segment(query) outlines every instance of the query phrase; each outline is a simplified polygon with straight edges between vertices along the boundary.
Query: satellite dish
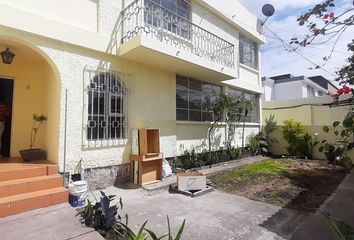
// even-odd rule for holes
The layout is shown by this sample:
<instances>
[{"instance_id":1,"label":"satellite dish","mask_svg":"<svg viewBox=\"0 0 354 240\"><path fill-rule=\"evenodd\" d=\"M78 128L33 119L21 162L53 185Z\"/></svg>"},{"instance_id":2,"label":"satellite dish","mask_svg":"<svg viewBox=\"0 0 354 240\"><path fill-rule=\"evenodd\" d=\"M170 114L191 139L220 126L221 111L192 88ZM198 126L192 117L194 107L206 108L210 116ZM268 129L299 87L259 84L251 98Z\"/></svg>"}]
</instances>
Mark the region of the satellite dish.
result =
<instances>
[{"instance_id":1,"label":"satellite dish","mask_svg":"<svg viewBox=\"0 0 354 240\"><path fill-rule=\"evenodd\" d=\"M270 4L265 4L262 8L262 12L267 18L271 16L275 13L275 11L274 7Z\"/></svg>"},{"instance_id":2,"label":"satellite dish","mask_svg":"<svg viewBox=\"0 0 354 240\"><path fill-rule=\"evenodd\" d=\"M270 17L274 15L275 11L275 10L273 6L274 5L269 4L265 4L262 8L262 12L266 17L266 18L261 24L262 27L268 19Z\"/></svg>"}]
</instances>

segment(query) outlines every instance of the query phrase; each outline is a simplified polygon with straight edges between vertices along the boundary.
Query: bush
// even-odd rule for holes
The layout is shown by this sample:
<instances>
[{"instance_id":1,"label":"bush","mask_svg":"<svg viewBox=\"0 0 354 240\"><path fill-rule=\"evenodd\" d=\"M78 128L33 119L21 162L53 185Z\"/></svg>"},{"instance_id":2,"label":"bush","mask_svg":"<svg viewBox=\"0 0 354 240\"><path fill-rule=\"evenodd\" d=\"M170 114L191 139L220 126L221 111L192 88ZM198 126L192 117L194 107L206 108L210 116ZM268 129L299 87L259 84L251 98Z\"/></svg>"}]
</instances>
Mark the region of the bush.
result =
<instances>
[{"instance_id":1,"label":"bush","mask_svg":"<svg viewBox=\"0 0 354 240\"><path fill-rule=\"evenodd\" d=\"M257 135L252 134L250 135L249 136L249 144L250 150L253 156L257 155L260 151L260 145L259 141L257 137Z\"/></svg>"},{"instance_id":2,"label":"bush","mask_svg":"<svg viewBox=\"0 0 354 240\"><path fill-rule=\"evenodd\" d=\"M187 149L184 153L184 155L178 157L180 164L175 167L180 167L184 169L189 169L200 168L200 167L209 165L215 163L227 162L227 161L239 159L241 156L241 149L237 147L231 147L224 150L215 151L211 152L211 161L209 157L209 153L205 148L201 153L197 153L197 152L194 148L189 151Z\"/></svg>"},{"instance_id":3,"label":"bush","mask_svg":"<svg viewBox=\"0 0 354 240\"><path fill-rule=\"evenodd\" d=\"M301 155L302 135L305 131L305 129L302 123L293 119L288 119L290 120L285 120L283 121L284 125L283 130L283 136L284 138L287 142L289 146L287 148L288 153L293 156L297 156Z\"/></svg>"}]
</instances>

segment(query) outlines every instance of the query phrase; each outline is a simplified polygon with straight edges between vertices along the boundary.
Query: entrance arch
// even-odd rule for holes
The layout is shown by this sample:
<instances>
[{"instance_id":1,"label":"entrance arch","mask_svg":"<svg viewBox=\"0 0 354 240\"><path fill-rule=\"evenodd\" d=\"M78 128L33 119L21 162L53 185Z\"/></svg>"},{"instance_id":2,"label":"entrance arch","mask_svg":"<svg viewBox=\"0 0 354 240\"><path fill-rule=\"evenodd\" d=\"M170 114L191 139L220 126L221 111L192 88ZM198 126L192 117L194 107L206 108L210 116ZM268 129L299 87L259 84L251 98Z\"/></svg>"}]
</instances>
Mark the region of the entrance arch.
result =
<instances>
[{"instance_id":1,"label":"entrance arch","mask_svg":"<svg viewBox=\"0 0 354 240\"><path fill-rule=\"evenodd\" d=\"M0 60L0 78L8 79L13 82L12 108L11 115L11 129L6 129L11 132L10 147L10 157L16 157L20 156L19 151L20 150L29 148L30 137L33 120L32 119L32 114L42 114L46 116L48 120L40 128L34 148L40 148L46 150L48 160L58 163L59 155L60 112L61 85L60 76L55 64L45 52L31 43L22 40L0 35L0 52L8 48L16 54L12 64L5 64Z\"/></svg>"}]
</instances>

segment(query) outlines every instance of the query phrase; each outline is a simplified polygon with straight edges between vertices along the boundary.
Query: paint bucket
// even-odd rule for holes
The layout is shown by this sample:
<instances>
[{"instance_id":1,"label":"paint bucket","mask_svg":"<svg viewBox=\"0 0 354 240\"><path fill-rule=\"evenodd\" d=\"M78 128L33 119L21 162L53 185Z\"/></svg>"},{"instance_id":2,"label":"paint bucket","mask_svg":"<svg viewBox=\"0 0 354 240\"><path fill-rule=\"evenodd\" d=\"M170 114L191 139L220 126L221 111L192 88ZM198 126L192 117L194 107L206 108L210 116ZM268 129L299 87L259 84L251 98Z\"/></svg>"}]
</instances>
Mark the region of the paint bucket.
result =
<instances>
[{"instance_id":1,"label":"paint bucket","mask_svg":"<svg viewBox=\"0 0 354 240\"><path fill-rule=\"evenodd\" d=\"M77 208L81 208L85 206L88 195L87 188L87 182L85 181L78 181L69 184L69 202L72 207Z\"/></svg>"}]
</instances>

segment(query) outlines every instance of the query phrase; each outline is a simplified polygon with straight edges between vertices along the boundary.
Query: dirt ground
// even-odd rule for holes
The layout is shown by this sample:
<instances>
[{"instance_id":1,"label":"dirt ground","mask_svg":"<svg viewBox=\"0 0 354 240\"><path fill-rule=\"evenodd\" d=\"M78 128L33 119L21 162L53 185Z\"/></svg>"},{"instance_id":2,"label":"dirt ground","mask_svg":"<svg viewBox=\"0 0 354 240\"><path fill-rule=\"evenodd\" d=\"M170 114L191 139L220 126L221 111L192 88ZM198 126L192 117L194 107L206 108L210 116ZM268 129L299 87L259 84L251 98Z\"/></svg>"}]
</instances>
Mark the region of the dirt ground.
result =
<instances>
[{"instance_id":1,"label":"dirt ground","mask_svg":"<svg viewBox=\"0 0 354 240\"><path fill-rule=\"evenodd\" d=\"M345 170L338 166L334 169L332 165L328 165L326 161L314 160L274 160L274 165L271 161L271 166L261 167L256 166L255 171L251 165L251 170L241 168L228 172L212 176L210 179L212 183L217 189L234 194L245 197L249 199L269 203L278 206L285 207L299 211L312 212L316 210L331 194L346 175Z\"/></svg>"}]
</instances>

